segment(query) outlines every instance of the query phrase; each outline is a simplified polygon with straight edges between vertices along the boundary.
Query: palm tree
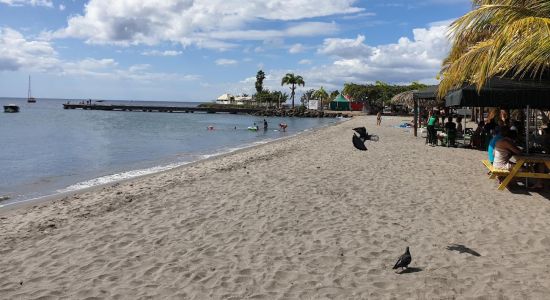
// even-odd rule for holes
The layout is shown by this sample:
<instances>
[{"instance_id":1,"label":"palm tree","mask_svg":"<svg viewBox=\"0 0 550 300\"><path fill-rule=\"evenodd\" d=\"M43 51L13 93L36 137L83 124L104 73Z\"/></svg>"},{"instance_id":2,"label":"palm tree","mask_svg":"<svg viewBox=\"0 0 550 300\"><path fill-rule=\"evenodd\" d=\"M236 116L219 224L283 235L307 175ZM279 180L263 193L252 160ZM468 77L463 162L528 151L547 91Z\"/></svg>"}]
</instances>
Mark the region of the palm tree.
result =
<instances>
[{"instance_id":1,"label":"palm tree","mask_svg":"<svg viewBox=\"0 0 550 300\"><path fill-rule=\"evenodd\" d=\"M314 92L313 95L314 98L320 99L321 105L321 110L323 107L324 103L329 97L328 93L326 92L322 86L321 85L320 89Z\"/></svg>"},{"instance_id":2,"label":"palm tree","mask_svg":"<svg viewBox=\"0 0 550 300\"><path fill-rule=\"evenodd\" d=\"M282 78L281 85L282 86L286 84L291 86L290 88L291 90L292 108L294 108L294 100L296 85L301 86L299 85L305 86L305 83L302 77L303 76L296 76L292 73L288 73Z\"/></svg>"},{"instance_id":3,"label":"palm tree","mask_svg":"<svg viewBox=\"0 0 550 300\"><path fill-rule=\"evenodd\" d=\"M315 91L314 89L310 89L306 91L302 94L300 100L303 106L304 104L305 103L309 101L309 100L314 98L313 95Z\"/></svg>"},{"instance_id":4,"label":"palm tree","mask_svg":"<svg viewBox=\"0 0 550 300\"><path fill-rule=\"evenodd\" d=\"M439 95L443 96L449 91L460 86L465 82L476 84L480 89L489 78L496 76L527 77L535 78L542 75L550 69L550 0L473 0L474 9L451 24L450 31L453 44L449 55L444 61L440 75L442 79L439 88Z\"/></svg>"}]
</instances>

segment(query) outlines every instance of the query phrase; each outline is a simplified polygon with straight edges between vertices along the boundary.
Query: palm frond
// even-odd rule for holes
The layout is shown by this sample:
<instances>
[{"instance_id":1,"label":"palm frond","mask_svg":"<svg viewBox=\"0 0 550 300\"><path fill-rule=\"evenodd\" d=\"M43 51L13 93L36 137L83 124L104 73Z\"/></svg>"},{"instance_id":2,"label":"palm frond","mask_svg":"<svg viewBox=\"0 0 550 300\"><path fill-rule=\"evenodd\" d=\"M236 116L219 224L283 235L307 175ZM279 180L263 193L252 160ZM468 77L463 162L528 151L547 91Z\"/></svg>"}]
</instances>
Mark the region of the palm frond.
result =
<instances>
[{"instance_id":1,"label":"palm frond","mask_svg":"<svg viewBox=\"0 0 550 300\"><path fill-rule=\"evenodd\" d=\"M443 96L452 89L460 86L464 83L474 83L480 88L489 78L494 76L511 75L515 77L533 77L540 76L550 69L550 1L546 0L473 0L474 9L451 24L449 34L453 42L451 50L448 56L443 62L440 74L442 79L439 90L439 97Z\"/></svg>"}]
</instances>

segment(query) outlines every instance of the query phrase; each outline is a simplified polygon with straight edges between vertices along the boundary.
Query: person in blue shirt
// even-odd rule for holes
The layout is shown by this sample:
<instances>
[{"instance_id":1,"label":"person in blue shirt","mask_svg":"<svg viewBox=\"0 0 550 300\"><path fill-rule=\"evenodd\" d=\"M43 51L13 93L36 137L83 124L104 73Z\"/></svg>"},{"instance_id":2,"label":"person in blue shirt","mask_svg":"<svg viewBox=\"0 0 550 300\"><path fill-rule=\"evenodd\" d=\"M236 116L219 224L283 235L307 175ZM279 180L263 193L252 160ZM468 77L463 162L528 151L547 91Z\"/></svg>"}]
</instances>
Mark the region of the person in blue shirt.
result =
<instances>
[{"instance_id":1,"label":"person in blue shirt","mask_svg":"<svg viewBox=\"0 0 550 300\"><path fill-rule=\"evenodd\" d=\"M494 160L494 152L495 146L498 141L503 138L501 134L500 133L500 129L497 127L496 126L493 130L493 134L492 138L489 143L488 148L488 158L491 164L493 164Z\"/></svg>"}]
</instances>

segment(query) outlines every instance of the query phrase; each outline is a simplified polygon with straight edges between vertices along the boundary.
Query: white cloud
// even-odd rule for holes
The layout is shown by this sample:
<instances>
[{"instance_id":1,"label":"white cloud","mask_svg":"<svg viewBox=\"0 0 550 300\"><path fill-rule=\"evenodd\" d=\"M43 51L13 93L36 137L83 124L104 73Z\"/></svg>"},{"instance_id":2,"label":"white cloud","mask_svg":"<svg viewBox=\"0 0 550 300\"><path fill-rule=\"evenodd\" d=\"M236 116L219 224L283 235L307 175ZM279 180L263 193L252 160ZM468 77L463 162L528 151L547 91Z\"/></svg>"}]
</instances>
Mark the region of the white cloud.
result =
<instances>
[{"instance_id":1,"label":"white cloud","mask_svg":"<svg viewBox=\"0 0 550 300\"><path fill-rule=\"evenodd\" d=\"M355 39L325 39L323 45L318 49L318 53L325 54L335 58L331 65L314 68L307 71L307 76L316 80L335 82L365 82L379 80L396 83L405 82L435 77L439 70L443 59L447 54L450 48L450 43L446 35L448 22L443 23L439 22L427 28L418 28L413 30L413 39L402 37L396 43L376 46L370 46L365 43L365 37L360 35Z\"/></svg>"},{"instance_id":2,"label":"white cloud","mask_svg":"<svg viewBox=\"0 0 550 300\"><path fill-rule=\"evenodd\" d=\"M53 7L53 4L51 0L0 0L0 3L2 3L6 4L10 6L23 6L27 5L34 6L38 6Z\"/></svg>"},{"instance_id":3,"label":"white cloud","mask_svg":"<svg viewBox=\"0 0 550 300\"><path fill-rule=\"evenodd\" d=\"M60 75L81 76L89 76L99 78L105 78L115 80L125 79L146 82L168 79L183 81L196 80L200 76L188 74L179 74L156 72L148 71L152 68L150 65L140 64L130 66L126 68L121 66L114 59L108 58L97 59L93 58L86 58L81 60L65 61L59 58L57 53L49 41L43 41L29 40L16 30L9 28L0 28L0 71L16 71L21 70L25 71L53 73Z\"/></svg>"},{"instance_id":4,"label":"white cloud","mask_svg":"<svg viewBox=\"0 0 550 300\"><path fill-rule=\"evenodd\" d=\"M325 65L306 67L312 62L306 58L298 62L304 69L282 70L264 70L267 75L264 84L266 88L288 92L287 87L280 87L280 80L287 72L302 75L307 86L298 88L298 95L308 89L322 86L330 90L340 90L345 82L364 83L372 82L379 80L395 84L405 84L414 81L419 81L431 84L436 83L435 76L439 71L442 59L447 55L450 45L446 35L448 21L444 23L438 23L427 28L413 29L413 39L402 37L395 43L373 46L367 44L367 38L358 35L355 39L326 39L317 51L334 59L331 63ZM235 84L232 88L236 90L246 90L254 87L249 84L256 79L252 77Z\"/></svg>"},{"instance_id":5,"label":"white cloud","mask_svg":"<svg viewBox=\"0 0 550 300\"><path fill-rule=\"evenodd\" d=\"M353 19L358 19L370 17L376 16L376 13L372 12L363 12L361 13L355 14L343 16L342 19L350 20Z\"/></svg>"},{"instance_id":6,"label":"white cloud","mask_svg":"<svg viewBox=\"0 0 550 300\"><path fill-rule=\"evenodd\" d=\"M151 45L164 41L177 42L184 46L195 45L202 47L227 49L236 46L223 41L233 39L260 40L290 36L307 36L337 32L337 24L318 22L298 22L285 29L277 30L257 30L252 27L264 20L297 21L316 17L357 13L364 10L353 5L357 0L253 0L249 1L233 0L167 0L163 1L143 0L91 0L85 7L84 14L70 17L67 27L54 33L54 37L73 37L85 39L88 43L129 45L136 44L146 44Z\"/></svg>"},{"instance_id":7,"label":"white cloud","mask_svg":"<svg viewBox=\"0 0 550 300\"><path fill-rule=\"evenodd\" d=\"M338 25L334 23L314 22L303 22L301 23L293 24L285 29L279 30L222 30L213 32L197 33L193 37L203 39L226 40L253 40L266 41L281 40L282 38L297 37L304 37L320 35L330 35L338 32Z\"/></svg>"},{"instance_id":8,"label":"white cloud","mask_svg":"<svg viewBox=\"0 0 550 300\"><path fill-rule=\"evenodd\" d=\"M343 58L358 57L365 57L371 55L373 51L373 48L365 44L364 45L365 37L366 36L358 35L356 39L347 39L333 38L325 39L322 47L318 49L318 53L335 56Z\"/></svg>"},{"instance_id":9,"label":"white cloud","mask_svg":"<svg viewBox=\"0 0 550 300\"><path fill-rule=\"evenodd\" d=\"M58 7L60 11L64 11L66 9L65 5L61 4L60 3Z\"/></svg>"},{"instance_id":10,"label":"white cloud","mask_svg":"<svg viewBox=\"0 0 550 300\"><path fill-rule=\"evenodd\" d=\"M218 65L225 66L230 65L234 65L238 63L236 60L228 59L218 59L214 62Z\"/></svg>"},{"instance_id":11,"label":"white cloud","mask_svg":"<svg viewBox=\"0 0 550 300\"><path fill-rule=\"evenodd\" d=\"M183 52L181 51L170 50L162 51L156 50L153 50L149 51L145 51L141 53L142 55L149 56L177 56L183 54Z\"/></svg>"},{"instance_id":12,"label":"white cloud","mask_svg":"<svg viewBox=\"0 0 550 300\"><path fill-rule=\"evenodd\" d=\"M57 57L57 53L49 42L43 41L34 41L28 40L19 32L10 28L0 28L0 71L5 70L15 71L23 68L38 71L43 71L56 69L59 63L59 59Z\"/></svg>"},{"instance_id":13,"label":"white cloud","mask_svg":"<svg viewBox=\"0 0 550 300\"><path fill-rule=\"evenodd\" d=\"M293 45L289 48L289 53L293 54L300 53L304 51L305 51L305 47L302 44L298 43Z\"/></svg>"}]
</instances>

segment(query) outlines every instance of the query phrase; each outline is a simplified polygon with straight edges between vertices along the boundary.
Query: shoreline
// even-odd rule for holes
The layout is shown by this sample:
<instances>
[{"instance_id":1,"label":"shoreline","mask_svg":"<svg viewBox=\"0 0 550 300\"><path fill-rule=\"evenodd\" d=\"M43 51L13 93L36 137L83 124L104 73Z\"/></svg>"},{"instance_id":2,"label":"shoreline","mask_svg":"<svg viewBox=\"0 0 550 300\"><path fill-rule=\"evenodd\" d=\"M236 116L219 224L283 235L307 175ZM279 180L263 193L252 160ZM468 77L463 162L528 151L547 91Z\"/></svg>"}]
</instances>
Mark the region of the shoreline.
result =
<instances>
[{"instance_id":1,"label":"shoreline","mask_svg":"<svg viewBox=\"0 0 550 300\"><path fill-rule=\"evenodd\" d=\"M343 119L319 127L303 130L290 135L274 139L263 140L243 145L242 147L230 148L226 151L220 151L213 154L203 155L206 158L201 158L194 161L184 162L177 166L171 167L167 166L178 163L171 163L167 165L154 166L149 168L124 171L104 176L97 177L76 183L54 192L54 193L32 198L24 199L12 203L9 199L0 202L0 216L9 211L50 202L62 198L90 192L104 188L110 185L122 183L137 179L155 175L170 171L188 167L207 161L238 153L287 139L293 138L328 127L337 125L343 122L349 121L352 118L343 118ZM65 190L72 186L102 178L139 171L149 170L156 167L166 169L145 174L133 176L122 179L117 179L103 183L98 184L73 190Z\"/></svg>"},{"instance_id":2,"label":"shoreline","mask_svg":"<svg viewBox=\"0 0 550 300\"><path fill-rule=\"evenodd\" d=\"M400 117L385 117L380 127L375 126L376 117L358 117L293 138L289 138L176 169L95 189L40 205L12 211L1 216L0 253L0 293L8 298L104 298L263 299L286 298L292 299L499 298L543 299L550 291L550 274L545 271L550 264L550 217L550 194L526 190L497 192L495 182L488 179L481 161L487 153L467 149L425 146L423 138L414 138L410 132L392 127L401 121ZM380 142L369 142L364 152L354 149L351 142L352 128L365 125L369 132L380 137ZM410 273L396 274L391 267L408 245L413 256Z\"/></svg>"}]
</instances>

